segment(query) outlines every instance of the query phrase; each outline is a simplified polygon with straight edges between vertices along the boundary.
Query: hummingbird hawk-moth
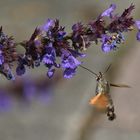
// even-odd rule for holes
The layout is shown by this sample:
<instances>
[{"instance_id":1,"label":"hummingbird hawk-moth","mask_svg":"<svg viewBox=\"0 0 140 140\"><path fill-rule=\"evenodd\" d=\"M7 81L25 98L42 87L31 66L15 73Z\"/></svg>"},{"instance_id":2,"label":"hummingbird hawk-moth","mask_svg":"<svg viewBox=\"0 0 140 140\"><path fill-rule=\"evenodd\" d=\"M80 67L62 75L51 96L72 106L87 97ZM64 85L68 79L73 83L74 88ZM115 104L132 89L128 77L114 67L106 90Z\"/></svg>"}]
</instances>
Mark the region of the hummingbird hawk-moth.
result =
<instances>
[{"instance_id":1,"label":"hummingbird hawk-moth","mask_svg":"<svg viewBox=\"0 0 140 140\"><path fill-rule=\"evenodd\" d=\"M114 112L114 106L113 101L110 94L110 86L117 87L124 87L128 88L131 86L120 84L115 84L109 83L106 79L104 75L104 73L100 72L99 73L99 74L94 73L94 72L87 68L81 65L79 66L85 69L96 76L96 80L97 82L96 86L95 95L94 97L90 99L89 103L90 105L94 105L97 109L105 110L109 120L114 120L116 118L116 114ZM107 72L109 69L111 65L110 65L105 72Z\"/></svg>"}]
</instances>

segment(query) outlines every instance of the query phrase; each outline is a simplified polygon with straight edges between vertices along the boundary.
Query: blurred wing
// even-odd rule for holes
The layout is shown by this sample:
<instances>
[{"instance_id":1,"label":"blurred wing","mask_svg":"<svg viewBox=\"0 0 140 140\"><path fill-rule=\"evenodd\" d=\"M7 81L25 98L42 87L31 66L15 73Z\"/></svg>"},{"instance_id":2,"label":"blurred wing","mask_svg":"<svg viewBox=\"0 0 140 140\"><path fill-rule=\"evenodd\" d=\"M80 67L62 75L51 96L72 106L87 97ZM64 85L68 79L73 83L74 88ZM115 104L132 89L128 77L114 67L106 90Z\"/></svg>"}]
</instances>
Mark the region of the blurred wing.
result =
<instances>
[{"instance_id":1,"label":"blurred wing","mask_svg":"<svg viewBox=\"0 0 140 140\"><path fill-rule=\"evenodd\" d=\"M105 94L101 93L98 94L89 101L90 106L91 105L94 105L96 108L101 109L106 109L107 105L109 104L109 100L107 96Z\"/></svg>"},{"instance_id":2,"label":"blurred wing","mask_svg":"<svg viewBox=\"0 0 140 140\"><path fill-rule=\"evenodd\" d=\"M123 88L132 88L128 85L122 84L114 84L110 83L110 86Z\"/></svg>"}]
</instances>

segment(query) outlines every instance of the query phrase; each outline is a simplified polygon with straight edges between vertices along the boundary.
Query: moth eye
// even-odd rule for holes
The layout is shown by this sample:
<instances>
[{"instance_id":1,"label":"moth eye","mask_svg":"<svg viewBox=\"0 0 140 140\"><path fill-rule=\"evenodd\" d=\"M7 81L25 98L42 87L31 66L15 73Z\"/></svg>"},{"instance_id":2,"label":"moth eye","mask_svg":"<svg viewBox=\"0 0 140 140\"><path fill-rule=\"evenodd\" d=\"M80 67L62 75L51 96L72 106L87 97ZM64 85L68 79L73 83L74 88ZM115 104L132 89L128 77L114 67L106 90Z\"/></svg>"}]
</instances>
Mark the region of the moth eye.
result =
<instances>
[{"instance_id":1,"label":"moth eye","mask_svg":"<svg viewBox=\"0 0 140 140\"><path fill-rule=\"evenodd\" d=\"M101 79L98 77L95 79L98 81Z\"/></svg>"}]
</instances>

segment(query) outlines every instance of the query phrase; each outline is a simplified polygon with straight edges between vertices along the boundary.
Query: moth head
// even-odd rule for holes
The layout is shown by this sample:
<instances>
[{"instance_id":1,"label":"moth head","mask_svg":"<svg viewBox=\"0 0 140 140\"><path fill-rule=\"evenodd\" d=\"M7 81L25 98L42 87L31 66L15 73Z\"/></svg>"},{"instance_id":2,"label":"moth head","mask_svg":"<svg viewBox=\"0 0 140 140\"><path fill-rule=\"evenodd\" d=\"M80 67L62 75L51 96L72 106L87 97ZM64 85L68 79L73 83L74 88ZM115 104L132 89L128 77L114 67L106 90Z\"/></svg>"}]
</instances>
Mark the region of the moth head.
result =
<instances>
[{"instance_id":1,"label":"moth head","mask_svg":"<svg viewBox=\"0 0 140 140\"><path fill-rule=\"evenodd\" d=\"M96 77L96 81L100 81L103 77L103 73L99 72L99 73Z\"/></svg>"}]
</instances>

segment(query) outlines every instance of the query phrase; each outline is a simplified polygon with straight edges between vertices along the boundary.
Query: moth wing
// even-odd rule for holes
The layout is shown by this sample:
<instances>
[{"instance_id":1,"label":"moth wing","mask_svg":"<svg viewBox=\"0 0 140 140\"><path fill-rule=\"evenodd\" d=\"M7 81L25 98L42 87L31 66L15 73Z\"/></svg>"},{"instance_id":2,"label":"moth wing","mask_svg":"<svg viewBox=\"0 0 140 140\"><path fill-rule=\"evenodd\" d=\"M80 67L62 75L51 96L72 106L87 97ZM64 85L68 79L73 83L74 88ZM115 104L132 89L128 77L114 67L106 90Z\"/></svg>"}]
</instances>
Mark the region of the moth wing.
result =
<instances>
[{"instance_id":1,"label":"moth wing","mask_svg":"<svg viewBox=\"0 0 140 140\"><path fill-rule=\"evenodd\" d=\"M105 94L101 93L98 94L89 101L90 106L91 105L94 105L96 108L101 109L106 109L107 105L109 104L109 100L107 96Z\"/></svg>"}]
</instances>

